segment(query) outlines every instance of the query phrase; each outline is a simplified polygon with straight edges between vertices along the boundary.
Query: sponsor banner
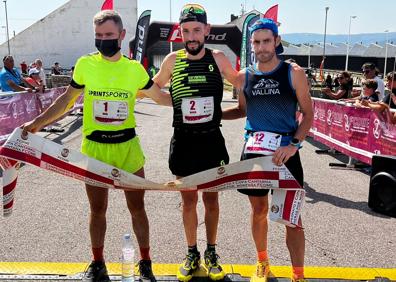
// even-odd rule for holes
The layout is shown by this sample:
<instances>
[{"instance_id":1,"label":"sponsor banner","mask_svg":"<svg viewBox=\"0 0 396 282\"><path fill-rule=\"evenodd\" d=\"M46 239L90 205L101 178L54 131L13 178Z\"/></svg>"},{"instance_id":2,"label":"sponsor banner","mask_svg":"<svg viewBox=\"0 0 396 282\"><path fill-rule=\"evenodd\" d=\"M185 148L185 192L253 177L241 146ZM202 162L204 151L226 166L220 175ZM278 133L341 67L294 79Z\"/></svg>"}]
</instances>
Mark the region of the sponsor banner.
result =
<instances>
[{"instance_id":1,"label":"sponsor banner","mask_svg":"<svg viewBox=\"0 0 396 282\"><path fill-rule=\"evenodd\" d=\"M248 24L251 23L251 19L257 17L257 14L253 13L251 13L247 15L243 24L242 31L241 53L240 56L240 68L243 69L249 66L251 61L249 57L250 55L251 48L250 39L250 33L248 29L251 25Z\"/></svg>"},{"instance_id":2,"label":"sponsor banner","mask_svg":"<svg viewBox=\"0 0 396 282\"><path fill-rule=\"evenodd\" d=\"M389 120L389 116L385 113L381 114L371 115L370 120L370 126L369 133L370 139L369 146L369 150L375 154L387 155L391 155L396 156L396 124L392 124Z\"/></svg>"},{"instance_id":3,"label":"sponsor banner","mask_svg":"<svg viewBox=\"0 0 396 282\"><path fill-rule=\"evenodd\" d=\"M151 10L145 10L140 16L137 23L135 35L135 44L133 54L133 59L136 60L142 64L145 56L146 46L147 41L150 22L151 12Z\"/></svg>"},{"instance_id":4,"label":"sponsor banner","mask_svg":"<svg viewBox=\"0 0 396 282\"><path fill-rule=\"evenodd\" d=\"M6 217L11 215L13 207L15 191L17 180L17 168L19 167L19 163L17 161L4 158L0 156L0 167L2 170L2 180L1 178L2 186L2 198L3 216Z\"/></svg>"},{"instance_id":5,"label":"sponsor banner","mask_svg":"<svg viewBox=\"0 0 396 282\"><path fill-rule=\"evenodd\" d=\"M8 137L11 132L17 127L26 122L31 120L37 116L41 112L39 104L35 93L19 93L5 96L0 96L0 144L4 143Z\"/></svg>"},{"instance_id":6,"label":"sponsor banner","mask_svg":"<svg viewBox=\"0 0 396 282\"><path fill-rule=\"evenodd\" d=\"M302 207L305 197L305 191L301 190L292 190L294 191L286 190L274 190L272 196L270 208L269 215L270 220L281 223L288 226L292 227L297 226L301 227L301 223L300 218Z\"/></svg>"},{"instance_id":7,"label":"sponsor banner","mask_svg":"<svg viewBox=\"0 0 396 282\"><path fill-rule=\"evenodd\" d=\"M377 154L396 155L396 125L389 123L387 114L380 114L367 108L358 108L321 99L313 98L314 116L313 125L311 129L311 135L316 140L347 155L366 163L371 164L371 159L373 154Z\"/></svg>"},{"instance_id":8,"label":"sponsor banner","mask_svg":"<svg viewBox=\"0 0 396 282\"><path fill-rule=\"evenodd\" d=\"M0 95L0 145L4 143L12 132L16 128L28 121L32 120L51 105L66 89L66 87L60 87L47 90L43 93L29 93L25 92L21 93L13 93L9 95ZM71 111L83 108L83 95L80 95L77 99Z\"/></svg>"},{"instance_id":9,"label":"sponsor banner","mask_svg":"<svg viewBox=\"0 0 396 282\"><path fill-rule=\"evenodd\" d=\"M210 33L205 39L205 44L222 44L227 45L236 56L240 56L240 51L242 36L241 32L237 26L238 25L225 24L227 25L211 25ZM148 32L150 36L148 37L146 47L147 50L156 45L157 41L176 42L182 42L182 40L179 25L178 23L164 22L155 21L150 23ZM136 42L138 39L136 35L135 37L130 43L130 47L133 48L136 44Z\"/></svg>"},{"instance_id":10,"label":"sponsor banner","mask_svg":"<svg viewBox=\"0 0 396 282\"><path fill-rule=\"evenodd\" d=\"M46 90L44 93L36 93L36 96L38 100L40 107L41 112L48 108L61 94L63 94L66 89L66 87L61 87L57 88L54 88L47 92Z\"/></svg>"},{"instance_id":11,"label":"sponsor banner","mask_svg":"<svg viewBox=\"0 0 396 282\"><path fill-rule=\"evenodd\" d=\"M273 165L271 156L262 157L230 164L198 173L190 176L160 184L145 179L89 157L49 140L34 134L22 138L21 134L22 130L17 128L4 145L0 149L0 156L10 159L31 164L50 171L79 180L91 185L99 187L128 190L135 189L140 189L164 191L192 191L215 192L227 190L248 189L303 190L298 183L284 165L280 167Z\"/></svg>"},{"instance_id":12,"label":"sponsor banner","mask_svg":"<svg viewBox=\"0 0 396 282\"><path fill-rule=\"evenodd\" d=\"M369 128L371 111L364 108L358 108L347 106L344 109L344 130L346 139L345 143L353 147L368 151L369 133ZM334 104L330 104L329 106L330 110L334 108Z\"/></svg>"},{"instance_id":13,"label":"sponsor banner","mask_svg":"<svg viewBox=\"0 0 396 282\"><path fill-rule=\"evenodd\" d=\"M250 28L256 21L260 19L260 15L253 14L249 14L246 18L243 27L243 39L242 44L246 45L241 47L241 67L242 69L246 67L248 67L255 64L256 60L256 58L254 52L252 52L251 38L250 33Z\"/></svg>"}]
</instances>

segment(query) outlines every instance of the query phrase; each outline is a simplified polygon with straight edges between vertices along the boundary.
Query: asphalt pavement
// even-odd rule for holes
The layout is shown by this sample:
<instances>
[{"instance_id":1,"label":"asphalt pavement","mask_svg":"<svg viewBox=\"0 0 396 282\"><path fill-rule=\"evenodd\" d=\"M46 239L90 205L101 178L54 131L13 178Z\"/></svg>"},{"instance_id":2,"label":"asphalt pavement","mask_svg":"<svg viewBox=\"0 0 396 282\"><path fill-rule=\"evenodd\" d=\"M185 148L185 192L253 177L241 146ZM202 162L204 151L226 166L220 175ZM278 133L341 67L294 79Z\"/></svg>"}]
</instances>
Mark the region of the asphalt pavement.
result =
<instances>
[{"instance_id":1,"label":"asphalt pavement","mask_svg":"<svg viewBox=\"0 0 396 282\"><path fill-rule=\"evenodd\" d=\"M396 268L396 219L373 212L367 206L370 177L368 173L346 169L334 169L327 165L331 162L347 161L341 156L319 155L314 152L321 145L309 140L303 143L301 154L305 175L306 200L303 210L303 218L306 235L306 266L318 266ZM0 218L0 262L87 262L91 259L88 231L88 202L81 182L27 165L20 169L13 213L9 218ZM178 192L161 192L147 191L146 196L146 207L150 222L151 254L154 263L181 263L187 250L181 217L181 198ZM217 249L222 263L233 264L255 264L255 250L250 231L250 207L247 198L235 191L220 192L220 218ZM149 98L138 102L136 106L137 131L147 159L145 167L146 177L151 180L161 182L173 179L167 165L169 144L172 133L172 109L156 105ZM131 231L131 222L122 191L111 190L109 199L105 255L107 262L120 262L122 235ZM291 265L285 243L285 229L283 225L271 222L269 226L269 256L273 265ZM78 151L81 141L81 116L68 116L57 125L65 128L65 132L56 134L39 133ZM222 129L232 162L238 161L242 147L244 119L232 121L224 121ZM202 252L206 246L203 206L201 199L198 206L199 213L198 246ZM230 94L226 92L223 107L236 105Z\"/></svg>"}]
</instances>

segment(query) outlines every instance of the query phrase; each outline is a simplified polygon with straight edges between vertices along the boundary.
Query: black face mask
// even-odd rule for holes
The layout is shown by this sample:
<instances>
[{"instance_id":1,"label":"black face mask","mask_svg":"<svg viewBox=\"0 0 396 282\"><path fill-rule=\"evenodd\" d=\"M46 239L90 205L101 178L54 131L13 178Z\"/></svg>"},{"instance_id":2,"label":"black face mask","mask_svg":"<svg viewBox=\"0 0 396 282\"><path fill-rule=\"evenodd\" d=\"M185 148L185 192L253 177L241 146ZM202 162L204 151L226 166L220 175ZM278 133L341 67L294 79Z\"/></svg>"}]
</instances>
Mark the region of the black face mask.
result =
<instances>
[{"instance_id":1,"label":"black face mask","mask_svg":"<svg viewBox=\"0 0 396 282\"><path fill-rule=\"evenodd\" d=\"M115 55L121 48L118 45L118 39L108 39L110 40L95 39L95 46L101 54L107 57L111 57Z\"/></svg>"}]
</instances>

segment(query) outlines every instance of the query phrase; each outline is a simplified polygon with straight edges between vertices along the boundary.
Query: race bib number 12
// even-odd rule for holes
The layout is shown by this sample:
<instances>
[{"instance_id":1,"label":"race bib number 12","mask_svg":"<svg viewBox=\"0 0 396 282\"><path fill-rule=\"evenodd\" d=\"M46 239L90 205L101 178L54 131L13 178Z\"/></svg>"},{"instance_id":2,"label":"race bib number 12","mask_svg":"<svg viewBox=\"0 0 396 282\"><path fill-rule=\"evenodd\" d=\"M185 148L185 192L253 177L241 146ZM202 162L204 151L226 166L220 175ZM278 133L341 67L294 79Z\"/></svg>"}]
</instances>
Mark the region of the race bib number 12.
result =
<instances>
[{"instance_id":1,"label":"race bib number 12","mask_svg":"<svg viewBox=\"0 0 396 282\"><path fill-rule=\"evenodd\" d=\"M281 135L269 132L261 131L257 132L255 132L250 135L246 143L244 151L245 154L253 154L272 155L280 145L281 143Z\"/></svg>"}]
</instances>

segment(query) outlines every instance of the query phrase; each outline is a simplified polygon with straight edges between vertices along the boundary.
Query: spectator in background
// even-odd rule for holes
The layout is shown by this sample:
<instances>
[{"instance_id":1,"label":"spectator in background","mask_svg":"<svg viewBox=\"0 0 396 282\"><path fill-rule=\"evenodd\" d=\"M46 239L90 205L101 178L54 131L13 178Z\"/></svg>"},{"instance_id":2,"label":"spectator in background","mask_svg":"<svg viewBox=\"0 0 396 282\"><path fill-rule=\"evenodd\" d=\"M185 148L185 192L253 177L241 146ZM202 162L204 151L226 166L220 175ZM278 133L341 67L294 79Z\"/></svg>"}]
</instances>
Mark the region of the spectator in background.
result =
<instances>
[{"instance_id":1,"label":"spectator in background","mask_svg":"<svg viewBox=\"0 0 396 282\"><path fill-rule=\"evenodd\" d=\"M390 113L389 109L396 109L396 72L391 72L386 75L387 81L386 85L390 92L384 98L383 100L378 103L369 103L367 106L376 111L380 112L387 111Z\"/></svg>"},{"instance_id":2,"label":"spectator in background","mask_svg":"<svg viewBox=\"0 0 396 282\"><path fill-rule=\"evenodd\" d=\"M51 69L51 74L56 75L60 75L61 73L61 68L58 62L55 62Z\"/></svg>"},{"instance_id":3,"label":"spectator in background","mask_svg":"<svg viewBox=\"0 0 396 282\"><path fill-rule=\"evenodd\" d=\"M332 78L330 74L328 74L325 80L325 85L327 89L328 87L331 91L333 88L333 82Z\"/></svg>"},{"instance_id":4,"label":"spectator in background","mask_svg":"<svg viewBox=\"0 0 396 282\"><path fill-rule=\"evenodd\" d=\"M20 65L21 69L21 73L27 75L28 73L28 66L25 61L22 61Z\"/></svg>"},{"instance_id":5,"label":"spectator in background","mask_svg":"<svg viewBox=\"0 0 396 282\"><path fill-rule=\"evenodd\" d=\"M26 82L31 86L33 90L35 90L39 92L44 92L44 86L42 83L42 81L39 74L41 72L36 68L34 68L29 70L29 76L30 77L26 78Z\"/></svg>"},{"instance_id":6,"label":"spectator in background","mask_svg":"<svg viewBox=\"0 0 396 282\"><path fill-rule=\"evenodd\" d=\"M339 77L337 76L336 76L333 83L334 84L334 88L337 89L340 85L339 81Z\"/></svg>"},{"instance_id":7,"label":"spectator in background","mask_svg":"<svg viewBox=\"0 0 396 282\"><path fill-rule=\"evenodd\" d=\"M376 90L378 92L379 100L381 100L384 98L385 86L383 80L376 75L377 72L376 67L374 63L367 63L363 64L362 69L364 79L375 79L377 83L378 87ZM352 92L352 96L355 97L359 96L361 94L361 90L354 89Z\"/></svg>"},{"instance_id":8,"label":"spectator in background","mask_svg":"<svg viewBox=\"0 0 396 282\"><path fill-rule=\"evenodd\" d=\"M308 70L307 68L305 72L308 80L309 87L313 86L311 85L315 83L315 84L317 83L314 73L313 75L313 71L310 67Z\"/></svg>"},{"instance_id":9,"label":"spectator in background","mask_svg":"<svg viewBox=\"0 0 396 282\"><path fill-rule=\"evenodd\" d=\"M394 71L389 73L388 73L386 77L387 79L387 83L386 85L387 87L390 91L390 93L386 95L380 104L382 104L386 105L391 109L396 109L396 72Z\"/></svg>"},{"instance_id":10,"label":"spectator in background","mask_svg":"<svg viewBox=\"0 0 396 282\"><path fill-rule=\"evenodd\" d=\"M36 68L39 72L39 75L41 80L41 84L45 86L46 88L46 77L45 72L43 66L42 60L41 59L37 59L35 60Z\"/></svg>"},{"instance_id":11,"label":"spectator in background","mask_svg":"<svg viewBox=\"0 0 396 282\"><path fill-rule=\"evenodd\" d=\"M336 100L349 98L352 88L350 84L351 77L349 72L345 71L344 71L338 76L338 80L340 84L340 85L339 89L335 92L333 92L330 88L326 87L327 88L322 89L322 93L323 93L332 98Z\"/></svg>"},{"instance_id":12,"label":"spectator in background","mask_svg":"<svg viewBox=\"0 0 396 282\"><path fill-rule=\"evenodd\" d=\"M360 107L365 106L363 107L368 107L368 104L379 101L378 94L378 92L376 92L378 85L375 79L368 79L364 81L363 82L363 88L362 92L360 96L348 99L342 99L339 101L350 102L354 102L354 105Z\"/></svg>"},{"instance_id":13,"label":"spectator in background","mask_svg":"<svg viewBox=\"0 0 396 282\"><path fill-rule=\"evenodd\" d=\"M31 69L36 68L36 64L37 63L33 62L28 66L28 71Z\"/></svg>"},{"instance_id":14,"label":"spectator in background","mask_svg":"<svg viewBox=\"0 0 396 282\"><path fill-rule=\"evenodd\" d=\"M26 91L31 92L32 90L31 88L23 86L25 81L23 77L22 77L20 73L14 65L14 60L12 56L8 55L3 58L3 62L4 66L1 71L0 74L0 82L2 91L6 92L7 91L15 92Z\"/></svg>"}]
</instances>

